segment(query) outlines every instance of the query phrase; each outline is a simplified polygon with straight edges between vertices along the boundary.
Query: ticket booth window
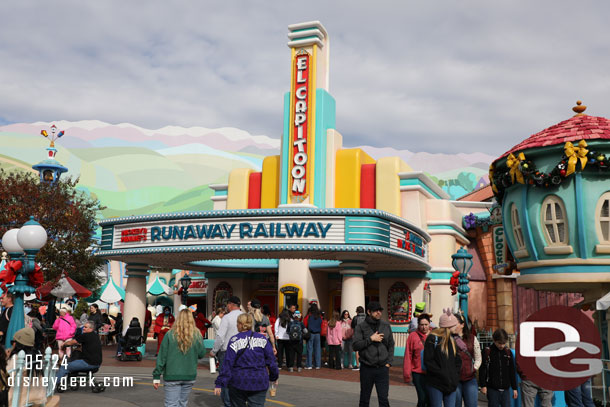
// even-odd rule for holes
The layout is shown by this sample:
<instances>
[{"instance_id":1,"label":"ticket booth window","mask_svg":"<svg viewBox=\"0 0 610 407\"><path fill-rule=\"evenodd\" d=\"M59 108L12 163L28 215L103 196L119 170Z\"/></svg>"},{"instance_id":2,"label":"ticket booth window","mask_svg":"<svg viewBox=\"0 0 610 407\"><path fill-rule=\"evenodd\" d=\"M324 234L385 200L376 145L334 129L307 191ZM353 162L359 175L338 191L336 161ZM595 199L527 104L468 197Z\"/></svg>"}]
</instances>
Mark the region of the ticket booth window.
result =
<instances>
[{"instance_id":1,"label":"ticket booth window","mask_svg":"<svg viewBox=\"0 0 610 407\"><path fill-rule=\"evenodd\" d=\"M284 309L289 307L291 305L295 305L300 308L300 303L301 289L294 285L287 285L280 288L280 313Z\"/></svg>"}]
</instances>

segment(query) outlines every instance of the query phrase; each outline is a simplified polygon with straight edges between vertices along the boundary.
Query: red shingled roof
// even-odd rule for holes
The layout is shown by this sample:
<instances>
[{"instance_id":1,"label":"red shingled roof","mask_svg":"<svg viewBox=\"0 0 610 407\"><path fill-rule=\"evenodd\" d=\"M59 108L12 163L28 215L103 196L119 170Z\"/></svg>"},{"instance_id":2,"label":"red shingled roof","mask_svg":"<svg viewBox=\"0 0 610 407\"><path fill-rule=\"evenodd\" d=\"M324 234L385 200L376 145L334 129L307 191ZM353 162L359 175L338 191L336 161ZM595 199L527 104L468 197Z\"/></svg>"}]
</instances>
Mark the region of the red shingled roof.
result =
<instances>
[{"instance_id":1,"label":"red shingled roof","mask_svg":"<svg viewBox=\"0 0 610 407\"><path fill-rule=\"evenodd\" d=\"M561 122L529 137L499 157L498 160L506 156L511 153L520 152L528 149L563 144L569 141L576 145L580 140L606 139L610 139L610 120L603 117L599 117L586 115L577 115L569 119Z\"/></svg>"}]
</instances>

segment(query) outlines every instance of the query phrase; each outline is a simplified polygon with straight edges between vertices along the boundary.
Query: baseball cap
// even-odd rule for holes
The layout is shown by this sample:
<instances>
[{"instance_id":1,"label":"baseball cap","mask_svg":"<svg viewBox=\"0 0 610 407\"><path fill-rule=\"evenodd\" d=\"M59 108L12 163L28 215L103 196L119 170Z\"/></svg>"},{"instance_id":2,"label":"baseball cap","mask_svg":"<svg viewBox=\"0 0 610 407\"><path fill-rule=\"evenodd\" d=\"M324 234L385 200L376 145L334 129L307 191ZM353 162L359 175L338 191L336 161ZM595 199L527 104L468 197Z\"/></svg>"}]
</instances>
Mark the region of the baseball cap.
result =
<instances>
[{"instance_id":1,"label":"baseball cap","mask_svg":"<svg viewBox=\"0 0 610 407\"><path fill-rule=\"evenodd\" d=\"M238 306L240 306L241 305L241 301L239 297L235 296L231 296L228 300L228 302L232 303Z\"/></svg>"},{"instance_id":2,"label":"baseball cap","mask_svg":"<svg viewBox=\"0 0 610 407\"><path fill-rule=\"evenodd\" d=\"M257 299L252 299L250 302L251 307L256 309L260 309L262 306L261 302Z\"/></svg>"},{"instance_id":3,"label":"baseball cap","mask_svg":"<svg viewBox=\"0 0 610 407\"><path fill-rule=\"evenodd\" d=\"M372 312L377 311L383 311L383 308L379 302L375 301L371 301L367 306L367 310Z\"/></svg>"}]
</instances>

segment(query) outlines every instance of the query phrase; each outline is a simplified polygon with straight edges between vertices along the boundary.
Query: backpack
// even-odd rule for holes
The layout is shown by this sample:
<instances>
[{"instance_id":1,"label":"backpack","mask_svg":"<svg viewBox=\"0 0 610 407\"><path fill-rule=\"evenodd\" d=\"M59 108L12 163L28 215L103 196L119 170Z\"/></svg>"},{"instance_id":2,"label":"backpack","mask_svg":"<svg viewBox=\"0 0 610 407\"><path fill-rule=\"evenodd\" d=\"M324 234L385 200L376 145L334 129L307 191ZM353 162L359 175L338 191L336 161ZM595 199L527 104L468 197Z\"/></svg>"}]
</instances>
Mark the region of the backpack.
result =
<instances>
[{"instance_id":1,"label":"backpack","mask_svg":"<svg viewBox=\"0 0 610 407\"><path fill-rule=\"evenodd\" d=\"M290 341L301 341L303 337L303 332L301 324L299 321L291 321L289 325L289 331L288 333Z\"/></svg>"},{"instance_id":2,"label":"backpack","mask_svg":"<svg viewBox=\"0 0 610 407\"><path fill-rule=\"evenodd\" d=\"M426 372L427 370L425 364L424 357L425 343L424 345L424 349L422 349L420 354L421 366L423 372ZM434 342L434 348L436 348L438 344L439 340L439 337L435 335L431 335L435 337Z\"/></svg>"}]
</instances>

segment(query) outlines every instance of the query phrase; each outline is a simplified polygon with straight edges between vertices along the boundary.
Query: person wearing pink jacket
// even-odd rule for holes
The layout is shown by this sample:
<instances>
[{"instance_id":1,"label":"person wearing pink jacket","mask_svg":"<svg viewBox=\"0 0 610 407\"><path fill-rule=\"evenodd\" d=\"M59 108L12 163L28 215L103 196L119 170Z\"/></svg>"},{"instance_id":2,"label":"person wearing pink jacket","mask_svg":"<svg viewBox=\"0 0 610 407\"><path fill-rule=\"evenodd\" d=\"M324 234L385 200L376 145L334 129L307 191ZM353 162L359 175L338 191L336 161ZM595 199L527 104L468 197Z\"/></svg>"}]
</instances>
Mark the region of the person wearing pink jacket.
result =
<instances>
[{"instance_id":1,"label":"person wearing pink jacket","mask_svg":"<svg viewBox=\"0 0 610 407\"><path fill-rule=\"evenodd\" d=\"M329 347L329 368L333 369L341 370L341 346L343 338L343 332L342 325L340 321L340 316L338 312L334 311L332 317L328 323L327 340Z\"/></svg>"},{"instance_id":2,"label":"person wearing pink jacket","mask_svg":"<svg viewBox=\"0 0 610 407\"><path fill-rule=\"evenodd\" d=\"M77 327L74 318L70 315L68 307L64 305L60 310L60 316L54 321L53 328L56 332L56 338L58 345L59 350L58 351L60 362L60 364L63 359L64 355L63 344L68 340L73 338ZM71 354L71 347L66 347L65 351L65 355L69 358Z\"/></svg>"}]
</instances>

